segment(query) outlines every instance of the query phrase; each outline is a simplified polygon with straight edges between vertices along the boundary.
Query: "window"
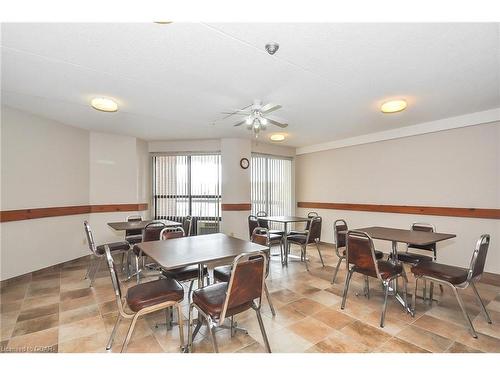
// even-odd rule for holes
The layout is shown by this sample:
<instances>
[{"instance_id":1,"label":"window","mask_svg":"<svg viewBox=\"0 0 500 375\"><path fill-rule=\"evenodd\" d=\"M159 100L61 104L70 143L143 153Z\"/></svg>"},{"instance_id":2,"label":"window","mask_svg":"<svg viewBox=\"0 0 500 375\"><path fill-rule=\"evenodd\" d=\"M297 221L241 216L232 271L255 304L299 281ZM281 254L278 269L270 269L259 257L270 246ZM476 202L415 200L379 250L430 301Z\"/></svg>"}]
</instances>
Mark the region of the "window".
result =
<instances>
[{"instance_id":1,"label":"window","mask_svg":"<svg viewBox=\"0 0 500 375\"><path fill-rule=\"evenodd\" d=\"M252 214L256 214L259 211L265 211L269 216L286 215L291 215L292 211L292 160L288 158L258 154L252 154L251 167L251 192Z\"/></svg>"},{"instance_id":2,"label":"window","mask_svg":"<svg viewBox=\"0 0 500 375\"><path fill-rule=\"evenodd\" d=\"M155 219L168 219L178 221L189 215L193 217L193 233L198 234L212 233L219 231L221 216L221 154L186 154L182 155L153 155L153 203Z\"/></svg>"}]
</instances>

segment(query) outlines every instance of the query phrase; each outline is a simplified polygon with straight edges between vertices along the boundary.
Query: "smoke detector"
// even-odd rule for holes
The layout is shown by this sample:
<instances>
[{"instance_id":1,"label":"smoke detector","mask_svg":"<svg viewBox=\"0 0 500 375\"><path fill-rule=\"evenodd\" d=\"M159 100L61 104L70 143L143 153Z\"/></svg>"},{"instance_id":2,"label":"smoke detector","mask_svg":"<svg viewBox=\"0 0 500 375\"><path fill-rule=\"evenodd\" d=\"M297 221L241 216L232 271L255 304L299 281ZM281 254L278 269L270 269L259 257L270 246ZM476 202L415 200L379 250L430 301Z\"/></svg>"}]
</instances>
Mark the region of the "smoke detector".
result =
<instances>
[{"instance_id":1,"label":"smoke detector","mask_svg":"<svg viewBox=\"0 0 500 375\"><path fill-rule=\"evenodd\" d=\"M279 48L279 44L275 42L272 42L265 45L266 52L267 51L270 55L274 55L277 52Z\"/></svg>"}]
</instances>

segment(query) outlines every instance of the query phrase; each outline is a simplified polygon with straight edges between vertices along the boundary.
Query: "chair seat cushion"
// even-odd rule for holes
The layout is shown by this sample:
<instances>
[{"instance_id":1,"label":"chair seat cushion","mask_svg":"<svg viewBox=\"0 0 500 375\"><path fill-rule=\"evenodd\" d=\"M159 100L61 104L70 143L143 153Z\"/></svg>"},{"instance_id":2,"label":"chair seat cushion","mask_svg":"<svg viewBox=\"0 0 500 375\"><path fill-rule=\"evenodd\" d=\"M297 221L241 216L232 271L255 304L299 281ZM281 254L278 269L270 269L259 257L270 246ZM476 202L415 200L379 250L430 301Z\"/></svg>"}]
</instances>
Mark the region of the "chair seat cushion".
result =
<instances>
[{"instance_id":1,"label":"chair seat cushion","mask_svg":"<svg viewBox=\"0 0 500 375\"><path fill-rule=\"evenodd\" d=\"M223 266L215 267L213 273L215 281L216 280L224 282L229 282L231 276L232 266L228 265L227 266Z\"/></svg>"},{"instance_id":2,"label":"chair seat cushion","mask_svg":"<svg viewBox=\"0 0 500 375\"><path fill-rule=\"evenodd\" d=\"M384 280L390 278L403 272L403 266L400 264L394 264L390 261L378 260L377 262L380 275ZM353 271L360 273L373 277L377 277L373 269L363 269L355 266Z\"/></svg>"},{"instance_id":3,"label":"chair seat cushion","mask_svg":"<svg viewBox=\"0 0 500 375\"><path fill-rule=\"evenodd\" d=\"M180 281L184 281L188 280L197 279L199 275L198 266L196 265L190 265L192 266L187 266L171 270L162 270L162 273L165 277L174 279ZM205 277L208 273L208 269L205 265L203 273Z\"/></svg>"},{"instance_id":4,"label":"chair seat cushion","mask_svg":"<svg viewBox=\"0 0 500 375\"><path fill-rule=\"evenodd\" d=\"M144 308L165 302L172 301L178 302L183 300L184 294L184 290L178 281L167 278L165 279L161 279L137 285L128 289L126 297L127 304L132 311L136 312Z\"/></svg>"},{"instance_id":5,"label":"chair seat cushion","mask_svg":"<svg viewBox=\"0 0 500 375\"><path fill-rule=\"evenodd\" d=\"M126 236L125 239L128 243L132 245L142 242L142 234L138 234L140 235L134 235Z\"/></svg>"},{"instance_id":6,"label":"chair seat cushion","mask_svg":"<svg viewBox=\"0 0 500 375\"><path fill-rule=\"evenodd\" d=\"M197 305L203 312L214 318L218 318L221 314L226 295L228 284L227 282L221 282L198 289L194 291L192 297L193 303ZM230 309L226 313L227 317L240 313L252 307L250 302Z\"/></svg>"},{"instance_id":7,"label":"chair seat cushion","mask_svg":"<svg viewBox=\"0 0 500 375\"><path fill-rule=\"evenodd\" d=\"M375 250L375 258L378 260L382 259L384 255L384 253L378 250ZM346 254L346 252L345 248L342 252L342 254L345 258Z\"/></svg>"},{"instance_id":8,"label":"chair seat cushion","mask_svg":"<svg viewBox=\"0 0 500 375\"><path fill-rule=\"evenodd\" d=\"M468 274L468 269L463 268L459 267L442 264L434 262L420 262L411 268L412 273L416 276L429 276L441 280L446 281L454 285L460 284L466 281Z\"/></svg>"},{"instance_id":9,"label":"chair seat cushion","mask_svg":"<svg viewBox=\"0 0 500 375\"><path fill-rule=\"evenodd\" d=\"M398 252L398 260L407 263L411 263L415 264L421 262L429 261L433 261L433 258L430 256L428 256L420 254L407 252Z\"/></svg>"},{"instance_id":10,"label":"chair seat cushion","mask_svg":"<svg viewBox=\"0 0 500 375\"><path fill-rule=\"evenodd\" d=\"M292 235L288 235L287 238L288 242L299 244L305 244L307 239L307 236L303 234L294 234Z\"/></svg>"},{"instance_id":11,"label":"chair seat cushion","mask_svg":"<svg viewBox=\"0 0 500 375\"><path fill-rule=\"evenodd\" d=\"M269 232L272 237L273 235L277 236L281 238L284 234L284 231L280 230L276 230L273 229L269 230Z\"/></svg>"},{"instance_id":12,"label":"chair seat cushion","mask_svg":"<svg viewBox=\"0 0 500 375\"><path fill-rule=\"evenodd\" d=\"M104 254L105 252L104 246L107 245L109 246L111 252L116 251L126 251L130 249L130 247L129 243L125 241L120 241L122 242L117 242L104 244L97 246L96 250L98 254Z\"/></svg>"},{"instance_id":13,"label":"chair seat cushion","mask_svg":"<svg viewBox=\"0 0 500 375\"><path fill-rule=\"evenodd\" d=\"M290 232L289 230L289 235L295 235L299 234L303 235L304 233L304 231L296 230L291 230Z\"/></svg>"}]
</instances>

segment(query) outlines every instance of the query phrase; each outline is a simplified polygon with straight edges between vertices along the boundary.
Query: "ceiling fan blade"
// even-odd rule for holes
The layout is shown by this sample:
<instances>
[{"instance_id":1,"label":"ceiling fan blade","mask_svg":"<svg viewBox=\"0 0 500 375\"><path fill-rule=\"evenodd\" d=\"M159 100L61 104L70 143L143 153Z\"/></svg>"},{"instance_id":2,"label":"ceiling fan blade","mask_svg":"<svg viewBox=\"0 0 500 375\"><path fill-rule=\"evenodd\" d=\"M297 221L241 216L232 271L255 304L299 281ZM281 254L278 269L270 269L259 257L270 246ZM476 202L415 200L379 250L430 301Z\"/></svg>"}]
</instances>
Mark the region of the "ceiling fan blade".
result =
<instances>
[{"instance_id":1,"label":"ceiling fan blade","mask_svg":"<svg viewBox=\"0 0 500 375\"><path fill-rule=\"evenodd\" d=\"M282 128L285 128L289 125L285 123L281 123L275 120L274 120L267 118L268 122L271 124L278 126Z\"/></svg>"},{"instance_id":2,"label":"ceiling fan blade","mask_svg":"<svg viewBox=\"0 0 500 375\"><path fill-rule=\"evenodd\" d=\"M239 115L248 115L251 113L248 111L236 110L232 112L219 112L222 114Z\"/></svg>"},{"instance_id":3,"label":"ceiling fan blade","mask_svg":"<svg viewBox=\"0 0 500 375\"><path fill-rule=\"evenodd\" d=\"M246 120L242 120L244 121L241 121L237 123L234 125L235 127L240 126L244 124L245 124Z\"/></svg>"},{"instance_id":4,"label":"ceiling fan blade","mask_svg":"<svg viewBox=\"0 0 500 375\"><path fill-rule=\"evenodd\" d=\"M265 105L260 109L263 114L266 114L272 112L281 108L282 106L278 104L269 103Z\"/></svg>"}]
</instances>

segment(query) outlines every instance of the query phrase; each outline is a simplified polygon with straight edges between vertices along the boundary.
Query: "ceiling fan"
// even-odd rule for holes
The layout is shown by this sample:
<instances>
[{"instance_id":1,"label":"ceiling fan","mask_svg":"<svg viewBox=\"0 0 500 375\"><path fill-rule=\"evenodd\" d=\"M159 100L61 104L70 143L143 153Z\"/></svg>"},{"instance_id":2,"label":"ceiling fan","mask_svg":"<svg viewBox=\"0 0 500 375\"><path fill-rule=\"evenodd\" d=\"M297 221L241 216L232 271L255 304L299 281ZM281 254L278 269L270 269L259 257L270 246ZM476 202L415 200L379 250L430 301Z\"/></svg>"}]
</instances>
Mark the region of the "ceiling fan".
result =
<instances>
[{"instance_id":1,"label":"ceiling fan","mask_svg":"<svg viewBox=\"0 0 500 375\"><path fill-rule=\"evenodd\" d=\"M263 105L261 100L254 100L253 104L236 111L230 112L221 112L228 115L225 119L233 115L238 115L245 116L245 119L233 125L236 127L246 124L248 130L251 130L257 139L260 132L266 130L268 124L275 125L282 128L286 128L288 124L280 122L274 119L267 117L268 114L281 108L281 105L270 103Z\"/></svg>"}]
</instances>

